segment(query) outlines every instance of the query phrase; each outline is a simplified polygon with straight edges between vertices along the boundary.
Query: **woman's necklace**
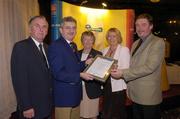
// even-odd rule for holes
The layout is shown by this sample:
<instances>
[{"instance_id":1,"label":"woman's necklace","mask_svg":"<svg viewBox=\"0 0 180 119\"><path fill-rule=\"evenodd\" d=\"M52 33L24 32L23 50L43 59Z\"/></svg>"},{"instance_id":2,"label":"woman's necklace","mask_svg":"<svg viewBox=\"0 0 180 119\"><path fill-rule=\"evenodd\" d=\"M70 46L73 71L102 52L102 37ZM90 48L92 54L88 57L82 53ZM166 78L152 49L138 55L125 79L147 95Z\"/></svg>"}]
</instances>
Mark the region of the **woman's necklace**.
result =
<instances>
[{"instance_id":1,"label":"woman's necklace","mask_svg":"<svg viewBox=\"0 0 180 119\"><path fill-rule=\"evenodd\" d=\"M116 47L110 47L107 53L106 52L106 56L113 58L116 50L117 49L117 45Z\"/></svg>"}]
</instances>

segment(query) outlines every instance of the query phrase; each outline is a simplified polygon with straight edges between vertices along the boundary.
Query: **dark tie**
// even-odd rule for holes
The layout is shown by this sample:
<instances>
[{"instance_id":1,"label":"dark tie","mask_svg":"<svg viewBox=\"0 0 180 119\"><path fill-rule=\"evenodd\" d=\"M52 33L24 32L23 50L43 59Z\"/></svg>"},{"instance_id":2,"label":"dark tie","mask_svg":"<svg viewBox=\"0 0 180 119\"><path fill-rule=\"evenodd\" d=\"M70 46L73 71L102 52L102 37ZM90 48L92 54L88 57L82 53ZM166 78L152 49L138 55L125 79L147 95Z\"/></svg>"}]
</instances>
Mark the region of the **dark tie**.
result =
<instances>
[{"instance_id":1,"label":"dark tie","mask_svg":"<svg viewBox=\"0 0 180 119\"><path fill-rule=\"evenodd\" d=\"M77 51L77 45L73 42L71 42L70 45L71 49L72 47L73 52L75 55L77 60L79 61L78 52L77 54L78 49Z\"/></svg>"},{"instance_id":2,"label":"dark tie","mask_svg":"<svg viewBox=\"0 0 180 119\"><path fill-rule=\"evenodd\" d=\"M43 48L42 50L43 46L42 44L39 44L39 49L41 50L39 50L42 58L47 68L48 68L48 66L46 58L44 53L43 52Z\"/></svg>"},{"instance_id":3,"label":"dark tie","mask_svg":"<svg viewBox=\"0 0 180 119\"><path fill-rule=\"evenodd\" d=\"M72 43L71 41L70 46L75 54L76 51L77 53L77 46L73 41Z\"/></svg>"},{"instance_id":4,"label":"dark tie","mask_svg":"<svg viewBox=\"0 0 180 119\"><path fill-rule=\"evenodd\" d=\"M143 41L144 40L140 39L137 45L132 54L132 57L141 45Z\"/></svg>"}]
</instances>

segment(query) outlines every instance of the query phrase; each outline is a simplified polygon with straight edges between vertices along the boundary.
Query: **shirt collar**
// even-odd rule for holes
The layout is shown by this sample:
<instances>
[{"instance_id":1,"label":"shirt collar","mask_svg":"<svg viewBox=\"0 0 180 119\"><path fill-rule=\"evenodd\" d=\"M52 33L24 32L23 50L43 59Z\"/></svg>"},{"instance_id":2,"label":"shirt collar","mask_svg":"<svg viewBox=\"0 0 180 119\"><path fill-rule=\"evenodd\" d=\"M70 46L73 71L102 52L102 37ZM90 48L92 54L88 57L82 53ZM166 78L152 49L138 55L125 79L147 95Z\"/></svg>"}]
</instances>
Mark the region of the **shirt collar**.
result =
<instances>
[{"instance_id":1,"label":"shirt collar","mask_svg":"<svg viewBox=\"0 0 180 119\"><path fill-rule=\"evenodd\" d=\"M72 43L70 41L65 39L68 44Z\"/></svg>"},{"instance_id":2,"label":"shirt collar","mask_svg":"<svg viewBox=\"0 0 180 119\"><path fill-rule=\"evenodd\" d=\"M150 34L145 37L146 38L141 39L143 43L146 39L148 39L152 34L151 32Z\"/></svg>"},{"instance_id":3,"label":"shirt collar","mask_svg":"<svg viewBox=\"0 0 180 119\"><path fill-rule=\"evenodd\" d=\"M39 48L39 44L42 44L43 46L43 42L41 43L40 43L37 41L32 37L31 37L37 47Z\"/></svg>"}]
</instances>

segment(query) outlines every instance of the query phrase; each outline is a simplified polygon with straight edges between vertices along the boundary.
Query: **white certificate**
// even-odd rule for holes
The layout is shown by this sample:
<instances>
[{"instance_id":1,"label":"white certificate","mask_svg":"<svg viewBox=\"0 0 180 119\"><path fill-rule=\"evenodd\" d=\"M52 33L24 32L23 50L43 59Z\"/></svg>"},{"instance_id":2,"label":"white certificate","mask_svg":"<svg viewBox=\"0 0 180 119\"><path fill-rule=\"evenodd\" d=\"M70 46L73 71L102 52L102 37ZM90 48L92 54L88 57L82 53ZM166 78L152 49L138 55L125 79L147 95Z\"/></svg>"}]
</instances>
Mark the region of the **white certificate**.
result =
<instances>
[{"instance_id":1,"label":"white certificate","mask_svg":"<svg viewBox=\"0 0 180 119\"><path fill-rule=\"evenodd\" d=\"M94 58L96 59L83 71L93 75L97 81L98 80L104 82L106 81L110 73L110 70L114 63L117 63L117 60L111 58L98 55Z\"/></svg>"}]
</instances>

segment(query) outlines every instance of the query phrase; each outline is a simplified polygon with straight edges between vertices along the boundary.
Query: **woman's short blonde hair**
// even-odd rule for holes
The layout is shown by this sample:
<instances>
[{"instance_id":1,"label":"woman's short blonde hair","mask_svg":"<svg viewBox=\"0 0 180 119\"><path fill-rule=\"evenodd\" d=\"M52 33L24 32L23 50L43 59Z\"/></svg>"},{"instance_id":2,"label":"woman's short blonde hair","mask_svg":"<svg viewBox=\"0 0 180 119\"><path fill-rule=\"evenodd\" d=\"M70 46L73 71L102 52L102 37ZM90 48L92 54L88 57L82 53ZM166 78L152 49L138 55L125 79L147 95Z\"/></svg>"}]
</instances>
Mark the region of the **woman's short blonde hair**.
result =
<instances>
[{"instance_id":1,"label":"woman's short blonde hair","mask_svg":"<svg viewBox=\"0 0 180 119\"><path fill-rule=\"evenodd\" d=\"M93 32L91 31L84 31L81 36L81 41L82 43L85 36L89 36L92 37L93 41L93 45L95 42L95 36Z\"/></svg>"},{"instance_id":2,"label":"woman's short blonde hair","mask_svg":"<svg viewBox=\"0 0 180 119\"><path fill-rule=\"evenodd\" d=\"M122 42L122 38L121 33L117 28L111 28L107 31L106 36L107 41L108 40L108 36L110 32L114 32L116 34L118 41L118 43L121 43Z\"/></svg>"}]
</instances>

